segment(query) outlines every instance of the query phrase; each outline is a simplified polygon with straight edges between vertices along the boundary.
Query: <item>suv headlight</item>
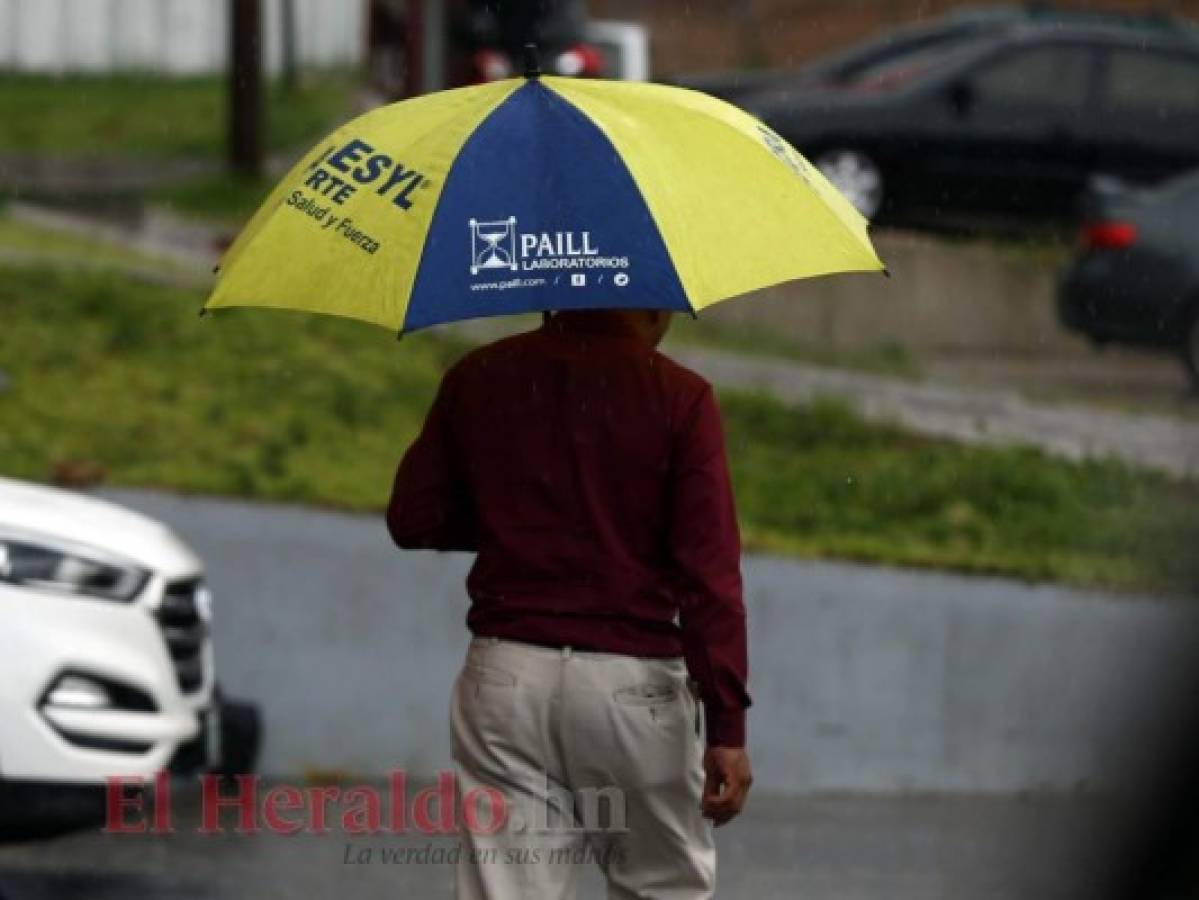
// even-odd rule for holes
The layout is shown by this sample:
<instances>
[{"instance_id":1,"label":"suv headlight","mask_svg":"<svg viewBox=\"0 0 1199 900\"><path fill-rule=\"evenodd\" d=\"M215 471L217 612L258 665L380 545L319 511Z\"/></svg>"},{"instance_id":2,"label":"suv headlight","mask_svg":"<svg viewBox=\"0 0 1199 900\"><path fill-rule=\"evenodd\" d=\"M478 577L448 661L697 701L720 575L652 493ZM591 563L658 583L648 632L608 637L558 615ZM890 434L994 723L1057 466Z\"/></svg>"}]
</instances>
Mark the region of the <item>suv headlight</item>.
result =
<instances>
[{"instance_id":1,"label":"suv headlight","mask_svg":"<svg viewBox=\"0 0 1199 900\"><path fill-rule=\"evenodd\" d=\"M0 538L0 582L119 602L130 602L141 592L151 575L145 570L117 560L105 559L27 542Z\"/></svg>"}]
</instances>

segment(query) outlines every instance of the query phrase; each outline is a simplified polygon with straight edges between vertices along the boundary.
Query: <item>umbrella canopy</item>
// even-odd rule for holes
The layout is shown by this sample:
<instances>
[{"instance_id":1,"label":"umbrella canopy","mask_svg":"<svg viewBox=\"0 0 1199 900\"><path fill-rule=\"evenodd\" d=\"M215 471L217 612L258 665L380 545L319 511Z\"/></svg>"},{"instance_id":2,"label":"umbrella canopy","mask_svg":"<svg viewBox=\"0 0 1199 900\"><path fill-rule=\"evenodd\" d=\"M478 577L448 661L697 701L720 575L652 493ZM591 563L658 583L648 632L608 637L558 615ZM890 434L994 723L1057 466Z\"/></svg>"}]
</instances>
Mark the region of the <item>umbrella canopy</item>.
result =
<instances>
[{"instance_id":1,"label":"umbrella canopy","mask_svg":"<svg viewBox=\"0 0 1199 900\"><path fill-rule=\"evenodd\" d=\"M460 319L543 310L627 307L698 311L723 299L787 280L839 272L883 270L868 237L866 222L814 167L768 127L736 108L697 92L654 84L530 77L441 92L385 106L352 120L308 153L277 186L225 255L208 308L245 305L299 309L357 318L403 332Z\"/></svg>"}]
</instances>

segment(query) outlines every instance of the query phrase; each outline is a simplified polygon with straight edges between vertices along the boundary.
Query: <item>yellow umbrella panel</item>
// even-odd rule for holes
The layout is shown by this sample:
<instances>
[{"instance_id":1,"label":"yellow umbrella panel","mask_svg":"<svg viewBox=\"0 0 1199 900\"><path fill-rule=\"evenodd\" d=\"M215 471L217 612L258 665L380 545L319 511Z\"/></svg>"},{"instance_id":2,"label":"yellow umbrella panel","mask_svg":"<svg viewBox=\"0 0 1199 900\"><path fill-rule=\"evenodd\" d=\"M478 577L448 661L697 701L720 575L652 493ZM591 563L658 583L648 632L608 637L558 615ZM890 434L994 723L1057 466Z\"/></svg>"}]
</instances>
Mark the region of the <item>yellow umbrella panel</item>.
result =
<instances>
[{"instance_id":1,"label":"yellow umbrella panel","mask_svg":"<svg viewBox=\"0 0 1199 900\"><path fill-rule=\"evenodd\" d=\"M443 92L379 108L345 125L309 153L282 181L228 251L208 308L243 305L293 308L353 317L402 331L468 318L551 309L631 307L696 311L730 297L783 281L838 272L882 270L861 216L802 156L766 126L730 105L695 92L652 84L529 77Z\"/></svg>"}]
</instances>

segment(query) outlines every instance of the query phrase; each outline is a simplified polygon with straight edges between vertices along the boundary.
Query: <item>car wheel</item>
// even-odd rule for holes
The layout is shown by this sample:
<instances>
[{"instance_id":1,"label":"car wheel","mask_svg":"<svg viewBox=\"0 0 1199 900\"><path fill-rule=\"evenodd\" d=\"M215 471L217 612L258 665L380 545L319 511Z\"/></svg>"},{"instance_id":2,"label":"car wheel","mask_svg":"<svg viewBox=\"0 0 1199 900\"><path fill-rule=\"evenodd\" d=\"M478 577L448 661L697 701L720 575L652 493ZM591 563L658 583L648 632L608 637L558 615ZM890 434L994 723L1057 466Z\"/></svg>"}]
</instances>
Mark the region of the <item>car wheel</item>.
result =
<instances>
[{"instance_id":1,"label":"car wheel","mask_svg":"<svg viewBox=\"0 0 1199 900\"><path fill-rule=\"evenodd\" d=\"M261 717L258 707L252 703L236 701L221 697L221 762L214 771L224 777L255 773L261 742L262 730Z\"/></svg>"},{"instance_id":2,"label":"car wheel","mask_svg":"<svg viewBox=\"0 0 1199 900\"><path fill-rule=\"evenodd\" d=\"M106 806L106 788L98 785L44 784L29 782L10 782L0 779L0 845L41 840L74 832L99 828L105 822Z\"/></svg>"},{"instance_id":3,"label":"car wheel","mask_svg":"<svg viewBox=\"0 0 1199 900\"><path fill-rule=\"evenodd\" d=\"M1183 334L1182 351L1183 360L1190 376L1193 389L1199 392L1199 303L1190 314L1189 320Z\"/></svg>"},{"instance_id":4,"label":"car wheel","mask_svg":"<svg viewBox=\"0 0 1199 900\"><path fill-rule=\"evenodd\" d=\"M844 148L831 150L820 154L816 160L817 167L825 176L866 219L875 219L882 206L884 195L884 182L882 172L872 159L859 151Z\"/></svg>"}]
</instances>

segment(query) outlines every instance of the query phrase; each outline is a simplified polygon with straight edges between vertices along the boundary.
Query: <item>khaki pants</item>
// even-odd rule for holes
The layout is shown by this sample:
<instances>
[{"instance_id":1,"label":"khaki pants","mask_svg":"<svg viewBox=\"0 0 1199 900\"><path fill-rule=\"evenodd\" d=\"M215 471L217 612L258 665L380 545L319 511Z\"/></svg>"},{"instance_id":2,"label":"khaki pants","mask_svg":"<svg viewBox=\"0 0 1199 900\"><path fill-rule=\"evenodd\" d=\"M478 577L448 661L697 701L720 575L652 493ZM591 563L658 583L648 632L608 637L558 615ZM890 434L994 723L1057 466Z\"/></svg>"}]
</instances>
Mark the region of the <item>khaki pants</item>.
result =
<instances>
[{"instance_id":1,"label":"khaki pants","mask_svg":"<svg viewBox=\"0 0 1199 900\"><path fill-rule=\"evenodd\" d=\"M472 790L482 814L464 819L457 883L459 900L537 900L575 897L576 872L584 865L599 865L607 880L610 900L637 898L696 900L714 895L715 855L711 826L701 815L703 737L698 705L681 658L655 659L548 648L492 638L474 638L454 688L451 715L452 750L457 769L460 802L469 807ZM504 825L495 831L489 804L477 798L503 796Z\"/></svg>"}]
</instances>

